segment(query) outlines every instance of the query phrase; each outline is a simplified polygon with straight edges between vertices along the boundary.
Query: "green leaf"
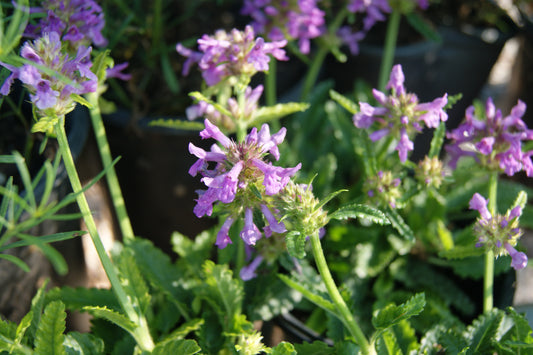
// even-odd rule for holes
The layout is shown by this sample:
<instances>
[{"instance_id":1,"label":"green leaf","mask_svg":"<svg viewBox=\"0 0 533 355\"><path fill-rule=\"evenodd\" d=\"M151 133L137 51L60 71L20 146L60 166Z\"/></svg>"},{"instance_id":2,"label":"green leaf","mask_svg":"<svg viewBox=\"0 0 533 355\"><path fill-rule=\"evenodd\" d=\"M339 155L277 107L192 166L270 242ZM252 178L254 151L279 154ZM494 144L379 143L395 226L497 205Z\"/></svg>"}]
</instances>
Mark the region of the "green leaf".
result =
<instances>
[{"instance_id":1,"label":"green leaf","mask_svg":"<svg viewBox=\"0 0 533 355\"><path fill-rule=\"evenodd\" d=\"M391 304L378 311L372 318L372 323L376 329L383 330L397 324L401 321L417 315L423 310L426 302L424 293L418 293L406 302L398 306Z\"/></svg>"},{"instance_id":2,"label":"green leaf","mask_svg":"<svg viewBox=\"0 0 533 355\"><path fill-rule=\"evenodd\" d=\"M188 334L199 330L204 323L204 319L199 318L195 318L181 325L181 326L166 337L165 337L163 341L169 340L172 339L184 339Z\"/></svg>"},{"instance_id":3,"label":"green leaf","mask_svg":"<svg viewBox=\"0 0 533 355\"><path fill-rule=\"evenodd\" d=\"M387 225L391 223L384 213L378 209L367 205L359 204L353 204L345 205L329 215L330 219L343 220L353 218L361 218L369 220L374 223L382 225Z\"/></svg>"},{"instance_id":4,"label":"green leaf","mask_svg":"<svg viewBox=\"0 0 533 355\"><path fill-rule=\"evenodd\" d=\"M310 105L307 103L302 103L290 102L288 103L283 103L277 104L273 106L264 106L259 108L255 113L252 119L252 124L257 125L279 119L288 115L292 114L296 112L302 112L308 109Z\"/></svg>"},{"instance_id":5,"label":"green leaf","mask_svg":"<svg viewBox=\"0 0 533 355\"><path fill-rule=\"evenodd\" d=\"M66 317L65 306L61 301L55 301L50 303L46 306L39 322L35 338L35 355L59 355L66 354L63 344L64 340L65 322Z\"/></svg>"},{"instance_id":6,"label":"green leaf","mask_svg":"<svg viewBox=\"0 0 533 355\"><path fill-rule=\"evenodd\" d=\"M169 354L192 355L197 353L202 350L198 344L194 340L188 339L172 339L156 344L156 345L152 352L152 355L165 355Z\"/></svg>"},{"instance_id":7,"label":"green leaf","mask_svg":"<svg viewBox=\"0 0 533 355\"><path fill-rule=\"evenodd\" d=\"M433 137L430 144L430 149L428 155L429 158L438 157L442 148L444 141L446 130L446 126L445 122L441 122L434 132Z\"/></svg>"},{"instance_id":8,"label":"green leaf","mask_svg":"<svg viewBox=\"0 0 533 355\"><path fill-rule=\"evenodd\" d=\"M306 342L299 344L293 344L298 354L313 355L331 355L335 354L335 349L327 344L323 342L319 341L315 341L312 343L306 343Z\"/></svg>"},{"instance_id":9,"label":"green leaf","mask_svg":"<svg viewBox=\"0 0 533 355\"><path fill-rule=\"evenodd\" d=\"M330 90L329 93L331 98L335 101L341 106L346 109L349 113L354 114L360 111L357 104L343 95L339 93L334 90Z\"/></svg>"},{"instance_id":10,"label":"green leaf","mask_svg":"<svg viewBox=\"0 0 533 355\"><path fill-rule=\"evenodd\" d=\"M205 281L199 288L197 293L199 297L208 302L211 307L215 310L225 331L229 332L233 331L234 322L236 318L241 312L242 302L244 295L242 283L241 281L233 278L233 272L229 270L227 265L217 265L209 259L203 263L203 270Z\"/></svg>"},{"instance_id":11,"label":"green leaf","mask_svg":"<svg viewBox=\"0 0 533 355\"><path fill-rule=\"evenodd\" d=\"M174 129L178 130L193 131L200 131L205 128L203 122L197 121L192 121L176 119L171 119L159 118L161 119L151 120L147 126L154 127L161 127Z\"/></svg>"},{"instance_id":12,"label":"green leaf","mask_svg":"<svg viewBox=\"0 0 533 355\"><path fill-rule=\"evenodd\" d=\"M53 117L43 116L45 117L40 117L38 121L32 126L31 131L32 133L41 132L45 133L46 134L53 132L54 127L57 122L59 121L59 117Z\"/></svg>"},{"instance_id":13,"label":"green leaf","mask_svg":"<svg viewBox=\"0 0 533 355\"><path fill-rule=\"evenodd\" d=\"M415 242L415 237L413 232L409 226L405 223L404 219L400 216L396 210L389 207L388 206L384 212L391 224L400 234L406 241L413 243Z\"/></svg>"},{"instance_id":14,"label":"green leaf","mask_svg":"<svg viewBox=\"0 0 533 355\"><path fill-rule=\"evenodd\" d=\"M287 233L285 237L286 246L288 251L290 255L299 259L304 258L306 254L305 249L306 236L301 235L299 231L292 231Z\"/></svg>"},{"instance_id":15,"label":"green leaf","mask_svg":"<svg viewBox=\"0 0 533 355\"><path fill-rule=\"evenodd\" d=\"M108 289L86 288L81 287L77 288L65 287L59 288L55 287L46 293L46 301L48 302L57 300L61 300L65 304L68 309L75 310L81 310L86 306L99 306L103 307L106 306L112 309L117 310L121 309L113 291Z\"/></svg>"},{"instance_id":16,"label":"green leaf","mask_svg":"<svg viewBox=\"0 0 533 355\"><path fill-rule=\"evenodd\" d=\"M380 355L403 355L395 336L393 332L389 329L381 333L377 340L376 344L377 354Z\"/></svg>"},{"instance_id":17,"label":"green leaf","mask_svg":"<svg viewBox=\"0 0 533 355\"><path fill-rule=\"evenodd\" d=\"M66 355L98 355L104 353L104 341L101 339L89 333L69 332L65 337L64 344L66 351Z\"/></svg>"},{"instance_id":18,"label":"green leaf","mask_svg":"<svg viewBox=\"0 0 533 355\"><path fill-rule=\"evenodd\" d=\"M70 98L75 102L76 102L88 108L92 108L92 106L90 102L85 99L85 98L78 94L71 94Z\"/></svg>"},{"instance_id":19,"label":"green leaf","mask_svg":"<svg viewBox=\"0 0 533 355\"><path fill-rule=\"evenodd\" d=\"M463 259L468 257L477 256L484 254L483 248L476 248L474 244L467 246L456 246L449 250L441 251L438 255L443 258L450 259Z\"/></svg>"},{"instance_id":20,"label":"green leaf","mask_svg":"<svg viewBox=\"0 0 533 355\"><path fill-rule=\"evenodd\" d=\"M29 266L22 260L19 258L13 255L7 254L0 254L0 259L4 259L11 262L16 265L24 271L27 272L31 271L30 270Z\"/></svg>"},{"instance_id":21,"label":"green leaf","mask_svg":"<svg viewBox=\"0 0 533 355\"><path fill-rule=\"evenodd\" d=\"M299 292L310 301L322 308L336 315L337 313L335 305L331 302L325 299L321 296L313 292L308 288L287 276L282 274L278 274L278 277L286 284L290 287Z\"/></svg>"},{"instance_id":22,"label":"green leaf","mask_svg":"<svg viewBox=\"0 0 533 355\"><path fill-rule=\"evenodd\" d=\"M117 255L114 259L119 270L119 276L125 292L128 297L131 298L132 303L138 314L145 314L149 306L151 298L147 285L138 268L137 263L132 251L126 246L119 255Z\"/></svg>"},{"instance_id":23,"label":"green leaf","mask_svg":"<svg viewBox=\"0 0 533 355\"><path fill-rule=\"evenodd\" d=\"M484 313L471 324L467 329L464 335L469 342L469 347L468 354L477 354L490 353L491 347L494 343L498 341L497 336L499 328L503 318L503 311L495 309Z\"/></svg>"},{"instance_id":24,"label":"green leaf","mask_svg":"<svg viewBox=\"0 0 533 355\"><path fill-rule=\"evenodd\" d=\"M16 331L16 337L15 337L13 345L11 347L11 351L15 350L16 346L20 345L25 334L27 329L30 327L33 319L33 312L30 310L23 318L18 325Z\"/></svg>"},{"instance_id":25,"label":"green leaf","mask_svg":"<svg viewBox=\"0 0 533 355\"><path fill-rule=\"evenodd\" d=\"M81 309L86 311L96 317L105 319L110 322L122 328L128 332L133 335L135 331L138 326L122 314L107 308L108 307L100 307L86 306Z\"/></svg>"},{"instance_id":26,"label":"green leaf","mask_svg":"<svg viewBox=\"0 0 533 355\"><path fill-rule=\"evenodd\" d=\"M273 355L297 355L297 353L295 347L290 343L283 341L273 347L270 354Z\"/></svg>"},{"instance_id":27,"label":"green leaf","mask_svg":"<svg viewBox=\"0 0 533 355\"><path fill-rule=\"evenodd\" d=\"M320 202L315 208L315 210L317 210L321 208L326 204L332 199L339 194L350 190L344 189L342 189L331 193L320 201Z\"/></svg>"},{"instance_id":28,"label":"green leaf","mask_svg":"<svg viewBox=\"0 0 533 355\"><path fill-rule=\"evenodd\" d=\"M442 39L441 35L431 26L428 23L421 15L415 12L411 12L405 15L405 16L410 25L422 35L427 39L436 42L441 43Z\"/></svg>"}]
</instances>

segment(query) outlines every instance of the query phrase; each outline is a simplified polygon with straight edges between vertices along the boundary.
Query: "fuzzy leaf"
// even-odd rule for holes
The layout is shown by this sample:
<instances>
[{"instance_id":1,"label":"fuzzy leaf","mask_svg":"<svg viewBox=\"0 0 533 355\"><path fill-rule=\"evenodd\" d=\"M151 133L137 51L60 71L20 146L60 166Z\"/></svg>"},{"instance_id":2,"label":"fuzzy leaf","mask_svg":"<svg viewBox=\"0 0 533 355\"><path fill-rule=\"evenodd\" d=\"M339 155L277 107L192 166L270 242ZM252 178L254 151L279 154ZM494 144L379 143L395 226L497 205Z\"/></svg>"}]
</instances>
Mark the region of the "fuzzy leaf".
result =
<instances>
[{"instance_id":1,"label":"fuzzy leaf","mask_svg":"<svg viewBox=\"0 0 533 355\"><path fill-rule=\"evenodd\" d=\"M465 337L469 342L469 347L468 354L478 354L489 353L493 344L498 341L497 337L498 329L499 328L503 318L503 311L494 309L493 310L486 312L476 319L467 329L465 333Z\"/></svg>"},{"instance_id":2,"label":"fuzzy leaf","mask_svg":"<svg viewBox=\"0 0 533 355\"><path fill-rule=\"evenodd\" d=\"M48 304L45 308L40 320L37 330L35 340L35 354L40 355L61 355L66 354L63 344L65 336L64 337L66 315L65 310L65 305L59 301L55 301Z\"/></svg>"},{"instance_id":3,"label":"fuzzy leaf","mask_svg":"<svg viewBox=\"0 0 533 355\"><path fill-rule=\"evenodd\" d=\"M400 234L406 241L413 243L415 242L415 237L413 232L409 226L405 223L404 219L400 216L396 210L389 207L384 211L388 219L392 225Z\"/></svg>"},{"instance_id":4,"label":"fuzzy leaf","mask_svg":"<svg viewBox=\"0 0 533 355\"><path fill-rule=\"evenodd\" d=\"M165 355L169 354L192 355L197 353L202 350L198 344L194 340L188 339L171 339L157 344L153 350L151 355Z\"/></svg>"},{"instance_id":5,"label":"fuzzy leaf","mask_svg":"<svg viewBox=\"0 0 533 355\"><path fill-rule=\"evenodd\" d=\"M282 342L278 344L274 347L272 348L271 355L297 355L297 353L295 347L290 343L283 341Z\"/></svg>"},{"instance_id":6,"label":"fuzzy leaf","mask_svg":"<svg viewBox=\"0 0 533 355\"><path fill-rule=\"evenodd\" d=\"M386 329L398 323L403 320L419 314L424 308L426 302L424 293L418 293L406 302L398 306L391 304L380 310L373 316L372 323L376 329L381 330Z\"/></svg>"},{"instance_id":7,"label":"fuzzy leaf","mask_svg":"<svg viewBox=\"0 0 533 355\"><path fill-rule=\"evenodd\" d=\"M353 115L359 111L358 105L354 102L343 95L339 93L334 90L330 90L329 93L331 98Z\"/></svg>"},{"instance_id":8,"label":"fuzzy leaf","mask_svg":"<svg viewBox=\"0 0 533 355\"><path fill-rule=\"evenodd\" d=\"M379 355L401 355L403 354L399 346L395 336L390 330L388 330L381 333L379 337L376 345L377 353Z\"/></svg>"},{"instance_id":9,"label":"fuzzy leaf","mask_svg":"<svg viewBox=\"0 0 533 355\"><path fill-rule=\"evenodd\" d=\"M386 215L380 210L370 206L361 204L352 204L343 206L328 216L332 219L342 220L352 218L360 218L367 219L377 224L384 225L390 224L390 222Z\"/></svg>"},{"instance_id":10,"label":"fuzzy leaf","mask_svg":"<svg viewBox=\"0 0 533 355\"><path fill-rule=\"evenodd\" d=\"M119 271L119 276L125 292L131 299L134 307L139 314L144 314L147 310L151 299L149 291L145 281L140 272L136 260L129 249L126 247L118 256L113 259L115 260Z\"/></svg>"},{"instance_id":11,"label":"fuzzy leaf","mask_svg":"<svg viewBox=\"0 0 533 355\"><path fill-rule=\"evenodd\" d=\"M283 103L277 104L273 106L260 107L255 113L252 119L252 124L256 124L255 125L279 119L283 117L287 116L296 112L300 112L304 111L308 109L310 105L307 103L302 103L291 102L287 103Z\"/></svg>"},{"instance_id":12,"label":"fuzzy leaf","mask_svg":"<svg viewBox=\"0 0 533 355\"><path fill-rule=\"evenodd\" d=\"M305 249L306 236L301 235L299 231L292 231L287 233L285 239L287 249L290 255L300 259L304 258L306 254Z\"/></svg>"},{"instance_id":13,"label":"fuzzy leaf","mask_svg":"<svg viewBox=\"0 0 533 355\"><path fill-rule=\"evenodd\" d=\"M64 345L66 350L66 355L98 355L104 353L104 341L101 339L89 333L69 332L65 337Z\"/></svg>"},{"instance_id":14,"label":"fuzzy leaf","mask_svg":"<svg viewBox=\"0 0 533 355\"><path fill-rule=\"evenodd\" d=\"M209 303L217 313L225 331L232 331L232 323L235 318L241 311L243 297L244 295L242 283L238 280L233 278L233 272L228 269L227 265L217 265L213 262L208 260L203 263L203 269L205 280L198 290L198 295Z\"/></svg>"},{"instance_id":15,"label":"fuzzy leaf","mask_svg":"<svg viewBox=\"0 0 533 355\"><path fill-rule=\"evenodd\" d=\"M85 306L82 310L86 311L96 317L105 319L110 322L122 328L128 332L133 335L137 326L137 325L122 314L107 308L108 307L101 307Z\"/></svg>"},{"instance_id":16,"label":"fuzzy leaf","mask_svg":"<svg viewBox=\"0 0 533 355\"><path fill-rule=\"evenodd\" d=\"M446 126L444 122L441 122L434 132L433 137L430 144L430 149L428 155L429 158L438 157L440 153L444 141L446 130Z\"/></svg>"},{"instance_id":17,"label":"fuzzy leaf","mask_svg":"<svg viewBox=\"0 0 533 355\"><path fill-rule=\"evenodd\" d=\"M174 129L178 130L193 131L200 131L205 128L203 123L199 121L192 121L176 119L169 119L162 118L154 120L149 122L148 126L155 127L161 127Z\"/></svg>"}]
</instances>

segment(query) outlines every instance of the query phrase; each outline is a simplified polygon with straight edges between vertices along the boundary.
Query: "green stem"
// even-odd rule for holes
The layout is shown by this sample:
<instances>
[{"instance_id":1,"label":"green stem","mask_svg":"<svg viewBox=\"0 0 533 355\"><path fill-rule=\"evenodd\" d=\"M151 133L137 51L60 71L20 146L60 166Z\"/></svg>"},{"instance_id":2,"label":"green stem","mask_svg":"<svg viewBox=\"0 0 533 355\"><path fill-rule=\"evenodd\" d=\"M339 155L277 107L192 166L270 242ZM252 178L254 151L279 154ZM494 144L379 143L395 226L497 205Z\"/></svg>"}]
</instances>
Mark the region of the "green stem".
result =
<instances>
[{"instance_id":1,"label":"green stem","mask_svg":"<svg viewBox=\"0 0 533 355\"><path fill-rule=\"evenodd\" d=\"M318 232L311 234L311 241L315 262L320 273L321 277L325 284L334 305L338 313L341 317L340 319L355 339L360 347L362 354L370 354L371 349L369 343L343 299L335 283L331 274L324 255Z\"/></svg>"},{"instance_id":2,"label":"green stem","mask_svg":"<svg viewBox=\"0 0 533 355\"><path fill-rule=\"evenodd\" d=\"M265 83L265 98L266 106L274 106L277 101L277 91L276 93L277 85L276 79L277 71L277 62L274 57L270 56L269 67L268 73L266 74ZM277 119L270 122L271 129L274 131L278 131L280 128L280 123Z\"/></svg>"},{"instance_id":3,"label":"green stem","mask_svg":"<svg viewBox=\"0 0 533 355\"><path fill-rule=\"evenodd\" d=\"M301 101L306 101L311 91L315 84L326 56L329 53L331 44L326 37L326 43L322 43L311 63L309 70L305 79L304 84L301 95ZM327 37L332 38L336 38L336 33L339 28L343 22L349 11L345 8L343 10L339 11L328 29L328 33Z\"/></svg>"},{"instance_id":4,"label":"green stem","mask_svg":"<svg viewBox=\"0 0 533 355\"><path fill-rule=\"evenodd\" d=\"M103 267L110 282L113 290L122 308L130 320L140 326L136 328L134 336L140 347L144 350L152 351L154 344L143 315L136 312L130 300L126 294L121 284L115 269L105 249L97 230L96 224L83 191L75 165L67 138L64 126L64 116L61 116L53 128L56 135L59 146L59 150L63 158L64 165L72 187L73 192L77 194L76 199L91 238Z\"/></svg>"},{"instance_id":5,"label":"green stem","mask_svg":"<svg viewBox=\"0 0 533 355\"><path fill-rule=\"evenodd\" d=\"M488 249L485 254L484 286L483 289L483 306L484 312L490 311L493 307L493 294L494 272L494 263L495 257L493 249ZM493 217L497 212L497 199L498 177L498 172L491 172L489 179L488 207L490 213Z\"/></svg>"},{"instance_id":6,"label":"green stem","mask_svg":"<svg viewBox=\"0 0 533 355\"><path fill-rule=\"evenodd\" d=\"M378 86L379 91L385 91L388 79L393 65L396 43L398 35L401 17L401 12L397 10L393 10L390 17L388 22L383 56L382 59L379 77Z\"/></svg>"},{"instance_id":7,"label":"green stem","mask_svg":"<svg viewBox=\"0 0 533 355\"><path fill-rule=\"evenodd\" d=\"M117 175L113 165L111 166L113 161L104 125L102 119L100 109L98 103L98 94L94 93L89 93L86 97L91 105L90 114L96 139L103 165L105 168L110 167L107 171L106 177L114 208L116 213L123 239L125 242L134 239L134 234L129 216L127 212L123 196Z\"/></svg>"}]
</instances>

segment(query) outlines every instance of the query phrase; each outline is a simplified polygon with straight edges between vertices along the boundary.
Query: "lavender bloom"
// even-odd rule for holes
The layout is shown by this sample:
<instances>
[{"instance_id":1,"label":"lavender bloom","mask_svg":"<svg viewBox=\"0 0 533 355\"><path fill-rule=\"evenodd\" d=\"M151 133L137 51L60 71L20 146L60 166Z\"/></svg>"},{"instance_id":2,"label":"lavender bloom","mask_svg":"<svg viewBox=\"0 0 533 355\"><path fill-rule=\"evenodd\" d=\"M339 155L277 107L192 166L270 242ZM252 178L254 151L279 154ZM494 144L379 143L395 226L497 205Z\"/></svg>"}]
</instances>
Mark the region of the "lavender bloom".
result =
<instances>
[{"instance_id":1,"label":"lavender bloom","mask_svg":"<svg viewBox=\"0 0 533 355\"><path fill-rule=\"evenodd\" d=\"M296 1L276 0L245 0L241 13L245 15L249 15L253 18L252 26L257 33L266 34L269 39L276 41L283 40L298 40L300 51L304 54L308 54L310 50L310 40L320 36L325 32L324 19L325 13L317 7L316 0L300 0Z\"/></svg>"},{"instance_id":2,"label":"lavender bloom","mask_svg":"<svg viewBox=\"0 0 533 355\"><path fill-rule=\"evenodd\" d=\"M347 45L349 49L351 54L355 56L355 55L359 54L359 42L366 36L366 32L362 31L352 31L349 26L343 26L337 31L337 35L343 44Z\"/></svg>"},{"instance_id":3,"label":"lavender bloom","mask_svg":"<svg viewBox=\"0 0 533 355\"><path fill-rule=\"evenodd\" d=\"M519 205L510 210L504 215L497 214L493 216L487 208L488 200L479 194L475 193L469 203L469 208L477 211L481 214L474 226L474 231L478 237L476 247L484 246L494 250L496 256L504 255L506 251L511 256L512 260L511 266L517 270L524 268L527 264L527 256L522 252L515 251L514 247L523 232L518 228L518 220L522 211Z\"/></svg>"},{"instance_id":4,"label":"lavender bloom","mask_svg":"<svg viewBox=\"0 0 533 355\"><path fill-rule=\"evenodd\" d=\"M424 125L430 128L436 128L441 121L446 121L448 116L443 108L447 103L447 94L428 103L419 103L416 95L412 93L407 93L404 86L404 82L405 78L402 70L401 65L395 65L392 69L387 88L391 90L391 94L388 96L380 91L373 89L373 96L382 107L375 107L363 102L360 103L360 111L353 116L354 125L359 128L369 128L372 124L377 123L379 129L368 136L373 141L377 141L389 134L398 139L397 149L401 162L407 161L408 152L413 150L413 142L409 139L414 133L422 131Z\"/></svg>"},{"instance_id":5,"label":"lavender bloom","mask_svg":"<svg viewBox=\"0 0 533 355\"><path fill-rule=\"evenodd\" d=\"M239 31L234 29L229 33L219 29L214 36L204 35L198 41L198 53L184 47L180 44L176 45L176 50L182 55L188 58L183 69L183 74L186 75L193 63L197 63L202 73L202 75L207 85L212 86L229 77L245 75L249 77L253 76L257 71L268 71L269 54L279 60L287 60L285 52L282 48L286 45L286 41L265 42L262 38L255 39L255 33L251 26L247 26L244 31Z\"/></svg>"},{"instance_id":6,"label":"lavender bloom","mask_svg":"<svg viewBox=\"0 0 533 355\"><path fill-rule=\"evenodd\" d=\"M366 13L366 17L363 21L363 28L365 32L369 30L373 27L376 22L386 20L385 13L390 13L392 10L389 5L388 0L351 0L347 6L348 10L353 13Z\"/></svg>"},{"instance_id":7,"label":"lavender bloom","mask_svg":"<svg viewBox=\"0 0 533 355\"><path fill-rule=\"evenodd\" d=\"M446 136L453 141L445 148L451 157L450 166L455 168L459 159L464 156L474 156L481 165L495 171L502 171L511 176L523 169L528 176L533 176L533 165L531 159L532 151L522 152L522 142L533 139L533 130L528 129L522 118L527 107L520 99L508 116L503 117L501 110L496 109L492 99L488 97L485 107L485 117L476 117L474 105L466 109L465 120L461 125Z\"/></svg>"},{"instance_id":8,"label":"lavender bloom","mask_svg":"<svg viewBox=\"0 0 533 355\"><path fill-rule=\"evenodd\" d=\"M250 264L246 266L241 269L239 274L240 278L244 281L247 281L256 277L257 276L256 271L259 266L263 260L263 257L259 254Z\"/></svg>"},{"instance_id":9,"label":"lavender bloom","mask_svg":"<svg viewBox=\"0 0 533 355\"><path fill-rule=\"evenodd\" d=\"M279 159L279 151L277 145L283 141L286 131L284 127L277 133L271 135L268 125L264 124L259 131L254 127L242 143L236 143L223 134L219 128L206 119L205 129L200 132L202 139L212 138L218 141L221 146L213 145L210 151L206 151L189 143L189 152L197 157L198 161L191 166L189 173L193 176L199 173L203 176L201 180L209 188L199 192L199 197L193 212L199 217L212 214L214 203L233 204L227 209L233 211L231 217L227 219L217 237L217 246L222 248L231 242L228 235L229 228L237 216L244 210L245 218L245 225L239 236L249 245L254 245L261 237L261 233L253 221L253 208L261 209L268 224L264 234L271 235L272 232L282 233L286 230L282 223L278 223L271 209L249 189L251 185L262 194L269 196L276 194L287 185L290 179L300 168L300 164L293 168L284 168L265 163L263 159L270 153L275 159ZM210 167L209 163L214 163L215 167Z\"/></svg>"},{"instance_id":10,"label":"lavender bloom","mask_svg":"<svg viewBox=\"0 0 533 355\"><path fill-rule=\"evenodd\" d=\"M16 67L0 62L1 65L12 71L0 89L0 94L7 95L15 78L23 82L30 92L30 98L35 105L38 113L41 117L46 116L53 117L67 114L74 109L76 103L70 95L75 94L80 95L95 91L97 87L97 76L89 70L92 65L90 58L91 48L79 47L76 57L70 57L62 52L61 42L59 36L56 32L45 33L41 38L31 42L26 42L21 49L21 56L31 62L44 67L69 79L70 81L42 72L35 66L31 64L25 64L20 67Z\"/></svg>"},{"instance_id":11,"label":"lavender bloom","mask_svg":"<svg viewBox=\"0 0 533 355\"><path fill-rule=\"evenodd\" d=\"M105 24L102 8L93 0L48 0L42 2L41 7L33 9L34 12L42 12L47 14L42 18L37 25L29 25L26 30L26 35L33 38L39 37L45 33L55 32L59 34L62 40L69 43L74 50L81 46L89 46L94 45L100 47L106 46L107 41L101 33Z\"/></svg>"}]
</instances>

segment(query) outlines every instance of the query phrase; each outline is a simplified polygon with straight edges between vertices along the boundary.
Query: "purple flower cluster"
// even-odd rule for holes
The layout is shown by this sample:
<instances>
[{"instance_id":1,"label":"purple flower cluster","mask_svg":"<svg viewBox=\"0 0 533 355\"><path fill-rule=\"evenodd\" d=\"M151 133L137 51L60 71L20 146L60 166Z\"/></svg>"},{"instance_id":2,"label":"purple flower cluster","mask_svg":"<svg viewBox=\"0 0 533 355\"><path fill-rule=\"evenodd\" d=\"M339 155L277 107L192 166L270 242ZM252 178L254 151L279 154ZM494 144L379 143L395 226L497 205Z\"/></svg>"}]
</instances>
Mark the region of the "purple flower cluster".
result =
<instances>
[{"instance_id":1,"label":"purple flower cluster","mask_svg":"<svg viewBox=\"0 0 533 355\"><path fill-rule=\"evenodd\" d=\"M44 33L56 32L61 35L61 40L69 43L72 48L76 49L80 46L89 46L94 45L101 47L106 45L107 41L101 33L105 24L104 15L100 6L94 0L48 0L42 2L41 7L32 9L35 12L41 12L47 14L42 17L37 25L29 25L26 29L26 35L34 38L39 37Z\"/></svg>"},{"instance_id":2,"label":"purple flower cluster","mask_svg":"<svg viewBox=\"0 0 533 355\"><path fill-rule=\"evenodd\" d=\"M392 69L390 79L386 88L391 90L391 94L388 96L383 92L373 89L373 96L382 107L374 107L369 104L364 102L360 102L360 111L353 116L354 125L359 128L368 128L375 123L380 128L369 136L372 141L377 141L386 136L390 135L395 138L399 139L396 149L398 152L401 162L406 162L409 151L413 150L414 146L410 136L416 132L421 132L424 126L431 128L435 128L439 125L441 121L446 121L448 116L443 109L447 102L447 94L428 103L419 103L416 95L412 93L407 93L404 87L404 82L405 78L402 70L401 65L395 65Z\"/></svg>"},{"instance_id":3,"label":"purple flower cluster","mask_svg":"<svg viewBox=\"0 0 533 355\"><path fill-rule=\"evenodd\" d=\"M258 103L263 91L263 85L259 85L254 89L247 87L244 94L244 103L241 108L235 98L228 98L226 106L232 117L224 115L215 109L213 105L204 101L200 101L196 104L191 106L186 109L186 115L189 120L193 120L200 117L206 118L217 126L229 131L235 130L235 117L242 121L251 121L258 107Z\"/></svg>"},{"instance_id":4,"label":"purple flower cluster","mask_svg":"<svg viewBox=\"0 0 533 355\"><path fill-rule=\"evenodd\" d=\"M271 136L268 125L264 124L259 131L254 127L242 143L236 143L223 134L218 127L205 119L205 129L199 133L203 139L212 138L218 141L221 146L214 144L209 152L190 143L189 148L190 153L198 157L198 161L190 167L189 174L195 176L199 173L203 176L201 180L209 189L200 191L197 204L194 208L194 213L199 217L212 214L214 203L219 202L233 205L227 209L233 211L224 223L217 236L216 246L224 249L231 240L228 233L231 226L237 217L244 212L244 226L240 234L246 245L254 245L262 237L262 233L254 223L253 218L254 209L260 210L266 221L263 231L268 238L273 232L280 233L285 232L285 226L277 220L276 211L266 205L264 199L257 196L257 190L261 195L272 196L278 194L287 184L292 176L300 169L301 163L293 168L286 168L278 167L264 161L264 157L269 153L278 161L280 155L278 146L283 140L286 132L284 128ZM215 163L214 169L209 169L209 163Z\"/></svg>"},{"instance_id":5,"label":"purple flower cluster","mask_svg":"<svg viewBox=\"0 0 533 355\"><path fill-rule=\"evenodd\" d=\"M246 26L245 30L241 31L234 29L229 33L223 30L219 30L212 36L204 35L198 41L198 45L199 53L184 47L178 43L176 49L180 54L188 58L183 67L183 75L187 75L193 63L197 63L202 73L202 75L207 85L212 86L229 77L239 77L243 75L250 77L259 71L268 71L268 64L270 60L269 54L279 60L287 60L285 52L282 48L286 45L287 41L283 40L271 42L265 42L262 37L255 38L255 34L252 26Z\"/></svg>"},{"instance_id":6,"label":"purple flower cluster","mask_svg":"<svg viewBox=\"0 0 533 355\"><path fill-rule=\"evenodd\" d=\"M386 206L393 208L397 208L397 201L401 196L401 191L400 187L401 181L399 178L394 178L391 171L378 171L377 176L370 177L366 180L363 187L369 198L379 205Z\"/></svg>"},{"instance_id":7,"label":"purple flower cluster","mask_svg":"<svg viewBox=\"0 0 533 355\"><path fill-rule=\"evenodd\" d=\"M95 91L97 87L97 76L89 70L92 65L90 58L91 48L79 47L76 56L72 58L62 52L62 45L59 36L56 32L49 32L32 42L26 42L21 49L20 55L25 59L40 66L47 68L50 72L45 72L31 64L25 64L20 67L15 67L4 63L0 64L12 72L0 88L0 94L7 95L14 80L19 79L28 89L32 101L41 115L53 117L63 115L71 111L76 105L70 95L75 94L80 95Z\"/></svg>"},{"instance_id":8,"label":"purple flower cluster","mask_svg":"<svg viewBox=\"0 0 533 355\"><path fill-rule=\"evenodd\" d=\"M522 212L521 206L517 206L510 210L504 215L495 214L493 217L487 207L488 201L479 194L475 193L469 204L470 209L476 210L481 214L473 228L478 237L478 241L476 247L484 246L494 250L496 256L504 255L506 251L511 256L512 260L511 266L516 270L526 268L528 259L525 253L517 251L514 247L522 234L521 230L518 227L518 220Z\"/></svg>"},{"instance_id":9,"label":"purple flower cluster","mask_svg":"<svg viewBox=\"0 0 533 355\"><path fill-rule=\"evenodd\" d=\"M474 106L467 107L465 121L446 136L452 141L445 148L451 157L450 166L455 168L459 159L464 156L473 156L484 166L492 170L502 171L511 176L523 169L528 176L533 176L533 165L531 159L533 151L522 152L522 142L533 140L533 130L528 129L522 118L527 107L520 99L508 116L503 117L501 110L496 109L492 99L488 98L485 105L485 117L476 117Z\"/></svg>"},{"instance_id":10,"label":"purple flower cluster","mask_svg":"<svg viewBox=\"0 0 533 355\"><path fill-rule=\"evenodd\" d=\"M269 39L276 41L285 39L290 40L298 40L300 52L307 55L310 51L310 40L320 36L325 32L324 19L325 13L317 7L316 0L245 0L241 13L245 15L250 15L253 20L252 25L257 33L266 34Z\"/></svg>"}]
</instances>

